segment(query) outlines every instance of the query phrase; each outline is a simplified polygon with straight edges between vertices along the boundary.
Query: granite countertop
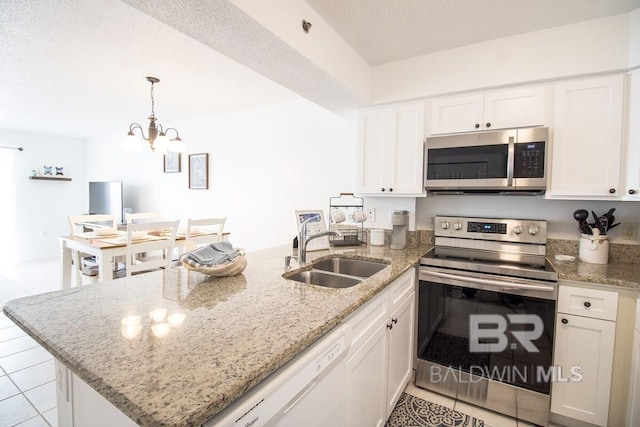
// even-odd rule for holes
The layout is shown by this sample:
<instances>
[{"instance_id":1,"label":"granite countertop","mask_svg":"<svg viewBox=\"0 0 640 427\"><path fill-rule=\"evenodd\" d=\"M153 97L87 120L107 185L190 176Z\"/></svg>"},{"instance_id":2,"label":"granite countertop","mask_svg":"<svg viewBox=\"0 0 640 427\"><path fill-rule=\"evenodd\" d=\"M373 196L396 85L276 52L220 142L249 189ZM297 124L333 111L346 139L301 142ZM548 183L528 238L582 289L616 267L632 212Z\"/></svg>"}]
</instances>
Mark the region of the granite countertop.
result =
<instances>
[{"instance_id":1,"label":"granite countertop","mask_svg":"<svg viewBox=\"0 0 640 427\"><path fill-rule=\"evenodd\" d=\"M630 263L593 264L579 261L577 258L573 261L561 261L551 260L558 273L559 280L574 281L606 286L621 289L640 291L640 264Z\"/></svg>"},{"instance_id":2,"label":"granite countertop","mask_svg":"<svg viewBox=\"0 0 640 427\"><path fill-rule=\"evenodd\" d=\"M56 358L134 421L144 426L172 426L199 425L216 414L316 340L406 271L418 263L420 257L431 248L428 243L413 243L408 249L398 251L383 247L344 248L308 253L309 261L335 254L347 256L374 258L390 262L390 266L358 285L345 289L331 289L302 284L282 278L285 255L291 255L292 251L288 246L247 253L248 268L241 275L225 278L212 278L182 268L157 272L13 300L4 307L4 312ZM156 309L165 309L167 317L178 312L184 314L183 323L169 329L162 339L149 314ZM134 338L126 338L121 320L140 315L140 331Z\"/></svg>"}]
</instances>

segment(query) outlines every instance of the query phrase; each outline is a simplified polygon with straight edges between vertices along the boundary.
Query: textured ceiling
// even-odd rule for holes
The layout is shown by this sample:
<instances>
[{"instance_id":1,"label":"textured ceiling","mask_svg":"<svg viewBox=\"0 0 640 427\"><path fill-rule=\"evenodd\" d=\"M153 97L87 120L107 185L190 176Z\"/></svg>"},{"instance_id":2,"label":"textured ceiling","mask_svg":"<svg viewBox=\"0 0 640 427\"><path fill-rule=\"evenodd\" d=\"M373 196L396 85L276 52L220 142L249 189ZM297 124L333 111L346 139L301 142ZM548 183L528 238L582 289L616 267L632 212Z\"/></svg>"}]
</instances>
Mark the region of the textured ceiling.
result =
<instances>
[{"instance_id":1,"label":"textured ceiling","mask_svg":"<svg viewBox=\"0 0 640 427\"><path fill-rule=\"evenodd\" d=\"M125 134L132 120L144 124L150 112L149 84L144 77L149 75L158 77L162 81L155 88L155 111L160 123L167 127L176 121L298 98L296 94L184 34L117 0L0 0L0 127L79 137L89 137L99 134Z\"/></svg>"},{"instance_id":2,"label":"textured ceiling","mask_svg":"<svg viewBox=\"0 0 640 427\"><path fill-rule=\"evenodd\" d=\"M411 57L509 36L628 12L640 7L640 0L306 0L323 19L349 43L356 52L371 65L377 65Z\"/></svg>"}]
</instances>

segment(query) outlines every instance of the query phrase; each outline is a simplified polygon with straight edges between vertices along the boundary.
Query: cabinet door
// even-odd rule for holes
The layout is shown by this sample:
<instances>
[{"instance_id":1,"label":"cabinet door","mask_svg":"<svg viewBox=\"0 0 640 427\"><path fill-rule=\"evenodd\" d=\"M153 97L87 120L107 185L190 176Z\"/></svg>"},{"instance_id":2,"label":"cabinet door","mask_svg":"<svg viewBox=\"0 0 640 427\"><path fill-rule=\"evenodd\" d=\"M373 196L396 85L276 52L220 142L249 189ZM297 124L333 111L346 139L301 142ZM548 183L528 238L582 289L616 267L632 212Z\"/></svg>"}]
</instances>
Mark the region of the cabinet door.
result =
<instances>
[{"instance_id":1,"label":"cabinet door","mask_svg":"<svg viewBox=\"0 0 640 427\"><path fill-rule=\"evenodd\" d=\"M382 323L360 349L347 360L347 369L349 381L348 392L349 399L348 404L348 427L382 427L386 420L385 407L385 387L387 356L386 346L387 336L387 329L386 324Z\"/></svg>"},{"instance_id":2,"label":"cabinet door","mask_svg":"<svg viewBox=\"0 0 640 427\"><path fill-rule=\"evenodd\" d=\"M636 329L634 333L633 350L630 381L629 398L627 416L627 426L640 426L640 330ZM640 306L636 309L636 310L640 309Z\"/></svg>"},{"instance_id":3,"label":"cabinet door","mask_svg":"<svg viewBox=\"0 0 640 427\"><path fill-rule=\"evenodd\" d=\"M391 157L388 159L391 163L387 169L390 175L385 178L387 189L385 194L394 195L421 195L424 191L424 175L423 171L424 157L424 103L414 103L392 109L393 136L391 142L392 147L389 151Z\"/></svg>"},{"instance_id":4,"label":"cabinet door","mask_svg":"<svg viewBox=\"0 0 640 427\"><path fill-rule=\"evenodd\" d=\"M484 97L484 114L481 129L502 129L545 125L545 87L534 87L530 88L488 93Z\"/></svg>"},{"instance_id":5,"label":"cabinet door","mask_svg":"<svg viewBox=\"0 0 640 427\"><path fill-rule=\"evenodd\" d=\"M410 379L413 367L414 354L415 302L415 293L411 293L405 300L391 315L389 320L388 359L387 404L387 416L391 413Z\"/></svg>"},{"instance_id":6,"label":"cabinet door","mask_svg":"<svg viewBox=\"0 0 640 427\"><path fill-rule=\"evenodd\" d=\"M551 180L547 193L550 198L573 198L616 199L621 195L620 178L622 132L623 88L623 75L556 84L555 92L554 132L551 165Z\"/></svg>"},{"instance_id":7,"label":"cabinet door","mask_svg":"<svg viewBox=\"0 0 640 427\"><path fill-rule=\"evenodd\" d=\"M384 168L385 152L385 110L375 110L373 111L367 111L362 113L359 121L359 157L358 161L359 165L357 186L360 192L365 193L380 193L384 183L383 179L385 174Z\"/></svg>"},{"instance_id":8,"label":"cabinet door","mask_svg":"<svg viewBox=\"0 0 640 427\"><path fill-rule=\"evenodd\" d=\"M359 126L357 188L359 193L381 195L421 195L424 191L423 175L424 125L424 103L420 102L365 111L360 114Z\"/></svg>"},{"instance_id":9,"label":"cabinet door","mask_svg":"<svg viewBox=\"0 0 640 427\"><path fill-rule=\"evenodd\" d=\"M629 200L640 201L640 97L640 69L629 74L627 82L628 104L627 125L628 127L627 138L625 142L625 155L622 157L626 158L625 185L623 188L625 200Z\"/></svg>"},{"instance_id":10,"label":"cabinet door","mask_svg":"<svg viewBox=\"0 0 640 427\"><path fill-rule=\"evenodd\" d=\"M557 313L554 359L554 365L561 367L560 376L552 384L551 411L555 413L579 420L602 426L607 425L612 369L615 327L615 322ZM567 381L572 375L572 369L579 369L580 375L576 376L572 382Z\"/></svg>"},{"instance_id":11,"label":"cabinet door","mask_svg":"<svg viewBox=\"0 0 640 427\"><path fill-rule=\"evenodd\" d=\"M434 100L431 104L431 112L430 133L433 135L451 133L466 132L482 130L483 114L483 95L481 95Z\"/></svg>"}]
</instances>

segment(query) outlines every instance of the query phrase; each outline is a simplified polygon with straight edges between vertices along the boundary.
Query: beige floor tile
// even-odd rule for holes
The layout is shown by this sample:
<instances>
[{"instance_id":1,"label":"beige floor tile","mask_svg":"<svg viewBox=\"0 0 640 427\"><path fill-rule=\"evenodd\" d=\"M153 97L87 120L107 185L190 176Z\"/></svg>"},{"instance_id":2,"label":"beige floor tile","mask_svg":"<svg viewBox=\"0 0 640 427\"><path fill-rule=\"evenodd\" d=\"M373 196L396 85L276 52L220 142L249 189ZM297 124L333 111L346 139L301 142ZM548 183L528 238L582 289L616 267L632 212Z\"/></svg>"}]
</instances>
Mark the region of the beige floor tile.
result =
<instances>
[{"instance_id":1,"label":"beige floor tile","mask_svg":"<svg viewBox=\"0 0 640 427\"><path fill-rule=\"evenodd\" d=\"M414 382L410 382L407 386L405 390L406 393L411 395L422 399L448 408L453 409L455 404L455 399L427 390L415 386Z\"/></svg>"},{"instance_id":2,"label":"beige floor tile","mask_svg":"<svg viewBox=\"0 0 640 427\"><path fill-rule=\"evenodd\" d=\"M0 377L0 401L6 399L15 395L19 394L19 390L7 375Z\"/></svg>"},{"instance_id":3,"label":"beige floor tile","mask_svg":"<svg viewBox=\"0 0 640 427\"><path fill-rule=\"evenodd\" d=\"M15 322L14 324L12 320L3 315L3 317L0 317L0 329L3 329L9 327L15 326Z\"/></svg>"},{"instance_id":4,"label":"beige floor tile","mask_svg":"<svg viewBox=\"0 0 640 427\"><path fill-rule=\"evenodd\" d=\"M0 329L0 343L2 343L16 338L21 337L26 335L24 331L15 325L7 328Z\"/></svg>"},{"instance_id":5,"label":"beige floor tile","mask_svg":"<svg viewBox=\"0 0 640 427\"><path fill-rule=\"evenodd\" d=\"M457 401L454 408L455 410L484 421L486 427L517 427L517 420L513 418L504 416L461 401Z\"/></svg>"},{"instance_id":6,"label":"beige floor tile","mask_svg":"<svg viewBox=\"0 0 640 427\"><path fill-rule=\"evenodd\" d=\"M10 374L17 371L52 359L52 355L41 347L37 347L25 351L0 358L0 366L6 373Z\"/></svg>"},{"instance_id":7,"label":"beige floor tile","mask_svg":"<svg viewBox=\"0 0 640 427\"><path fill-rule=\"evenodd\" d=\"M45 418L51 427L58 427L58 417L57 408L53 408L53 409L47 411L42 414Z\"/></svg>"},{"instance_id":8,"label":"beige floor tile","mask_svg":"<svg viewBox=\"0 0 640 427\"><path fill-rule=\"evenodd\" d=\"M51 382L44 384L25 392L24 393L28 400L35 406L38 411L42 413L57 407L56 390L56 386L55 381L51 381Z\"/></svg>"},{"instance_id":9,"label":"beige floor tile","mask_svg":"<svg viewBox=\"0 0 640 427\"><path fill-rule=\"evenodd\" d=\"M6 427L13 426L34 417L38 415L37 411L31 404L22 394L19 394L10 398L0 401L0 413L2 416L0 419L0 427Z\"/></svg>"},{"instance_id":10,"label":"beige floor tile","mask_svg":"<svg viewBox=\"0 0 640 427\"><path fill-rule=\"evenodd\" d=\"M39 344L29 336L25 335L20 337L9 340L8 341L0 342L0 358L20 352L34 348L39 347Z\"/></svg>"},{"instance_id":11,"label":"beige floor tile","mask_svg":"<svg viewBox=\"0 0 640 427\"><path fill-rule=\"evenodd\" d=\"M21 423L15 426L16 427L48 427L51 425L41 416L39 415L35 417Z\"/></svg>"},{"instance_id":12,"label":"beige floor tile","mask_svg":"<svg viewBox=\"0 0 640 427\"><path fill-rule=\"evenodd\" d=\"M24 392L44 384L55 380L55 365L53 360L49 360L49 361L32 366L9 374L10 377L17 386Z\"/></svg>"}]
</instances>

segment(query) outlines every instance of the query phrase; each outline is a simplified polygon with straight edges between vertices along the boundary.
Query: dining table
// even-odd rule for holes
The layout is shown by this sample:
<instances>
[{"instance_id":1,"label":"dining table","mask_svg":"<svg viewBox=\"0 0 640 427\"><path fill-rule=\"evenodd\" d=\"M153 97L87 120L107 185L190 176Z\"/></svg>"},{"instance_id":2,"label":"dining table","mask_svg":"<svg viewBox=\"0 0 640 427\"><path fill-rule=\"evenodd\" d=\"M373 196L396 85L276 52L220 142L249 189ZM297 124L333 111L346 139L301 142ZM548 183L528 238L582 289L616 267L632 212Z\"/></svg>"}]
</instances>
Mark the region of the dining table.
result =
<instances>
[{"instance_id":1,"label":"dining table","mask_svg":"<svg viewBox=\"0 0 640 427\"><path fill-rule=\"evenodd\" d=\"M72 274L74 270L73 255L73 250L95 257L98 268L98 276L101 281L114 280L114 273L112 265L117 256L126 256L127 250L127 231L119 231L115 236L102 236L94 231L89 231L73 236L59 236L61 255L61 281L62 289L69 289L72 285ZM176 236L174 248L181 252L192 249L192 243L187 239L184 230L179 230ZM211 234L211 241L219 240L216 232L208 232L204 231L193 235L203 236ZM145 239L162 239L167 237L160 233L156 235L150 233ZM228 240L229 233L225 231L222 235L222 240Z\"/></svg>"}]
</instances>

